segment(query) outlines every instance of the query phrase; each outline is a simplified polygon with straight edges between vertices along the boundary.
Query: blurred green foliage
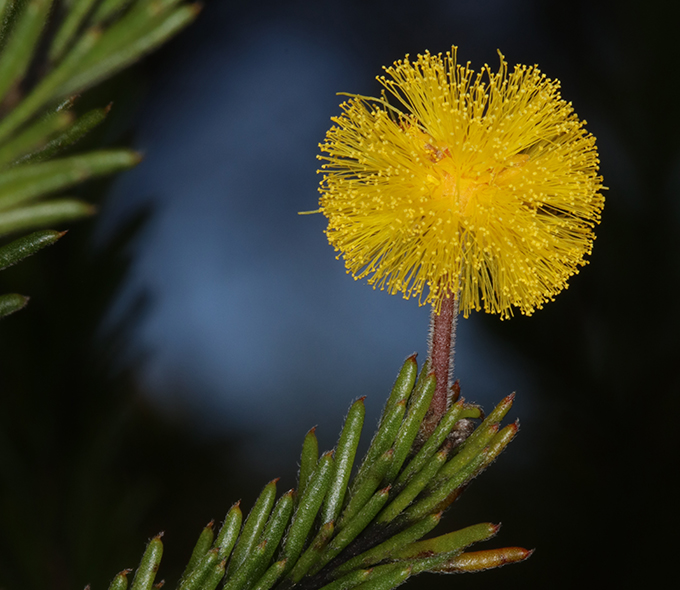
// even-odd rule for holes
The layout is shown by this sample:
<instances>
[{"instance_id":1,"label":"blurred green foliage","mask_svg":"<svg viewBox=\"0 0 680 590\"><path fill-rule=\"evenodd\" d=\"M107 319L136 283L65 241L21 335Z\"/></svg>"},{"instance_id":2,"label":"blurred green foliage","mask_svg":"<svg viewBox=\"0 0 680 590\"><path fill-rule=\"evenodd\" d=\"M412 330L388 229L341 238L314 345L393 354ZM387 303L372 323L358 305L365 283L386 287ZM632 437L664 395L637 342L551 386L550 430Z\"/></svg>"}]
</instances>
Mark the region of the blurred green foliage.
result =
<instances>
[{"instance_id":1,"label":"blurred green foliage","mask_svg":"<svg viewBox=\"0 0 680 590\"><path fill-rule=\"evenodd\" d=\"M111 106L95 108L78 115L74 106L78 94L113 75L160 45L192 21L198 12L197 7L175 0L104 1L76 0L57 2L50 0L0 0L0 189L0 237L40 227L59 225L90 215L95 210L87 202L62 194L89 179L123 170L137 164L140 156L127 149L98 150L64 157L64 152L102 123ZM36 233L5 245L2 251L0 270L18 262L57 240L59 236ZM17 294L0 295L0 318L21 309L28 299Z\"/></svg>"},{"instance_id":2,"label":"blurred green foliage","mask_svg":"<svg viewBox=\"0 0 680 590\"><path fill-rule=\"evenodd\" d=\"M125 374L113 376L101 364L111 350L90 348L97 325L126 265L118 252L137 226L133 223L109 249L94 256L84 255L86 234L80 230L71 233L58 257L49 252L27 261L23 260L62 237L65 232L38 228L63 227L94 212L92 204L105 186L94 179L136 165L139 155L127 149L100 149L102 142L121 134L107 120L114 97L124 106L135 87L120 83L91 90L166 41L195 18L198 6L176 1L0 0L0 272L0 291L39 292L32 314L3 320L0 351L0 588L70 588L107 570L114 572L139 553L124 543L139 522L134 515L148 514L151 501L163 504L159 483L168 467L161 459L137 478L123 459L126 449L143 447L153 456L162 438L164 448L177 447L178 460L199 450L175 431L169 437L161 436L168 428L151 418L144 420ZM12 292L0 296L0 316L8 315L26 305L28 297ZM204 464L193 457L186 464L188 473ZM68 286L45 296L45 286L51 284Z\"/></svg>"}]
</instances>

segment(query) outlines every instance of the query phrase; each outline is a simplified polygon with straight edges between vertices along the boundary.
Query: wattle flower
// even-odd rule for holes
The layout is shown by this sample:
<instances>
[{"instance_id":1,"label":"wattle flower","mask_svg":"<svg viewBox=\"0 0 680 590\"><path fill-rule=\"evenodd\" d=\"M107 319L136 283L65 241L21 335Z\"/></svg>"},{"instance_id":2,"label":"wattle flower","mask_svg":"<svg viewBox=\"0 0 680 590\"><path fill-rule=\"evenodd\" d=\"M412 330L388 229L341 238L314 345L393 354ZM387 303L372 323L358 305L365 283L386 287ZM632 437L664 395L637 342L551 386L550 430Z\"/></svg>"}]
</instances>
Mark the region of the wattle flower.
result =
<instances>
[{"instance_id":1,"label":"wattle flower","mask_svg":"<svg viewBox=\"0 0 680 590\"><path fill-rule=\"evenodd\" d=\"M517 65L511 73L502 55L498 73L485 66L480 73L456 63L456 48L445 55L420 54L414 63L408 57L385 69L386 75L377 78L386 90L381 98L354 96L341 105L343 111L321 145L322 174L320 210L328 219L327 237L356 279L367 277L370 284L407 297L415 296L438 310L444 297L457 296L461 312L467 317L473 308L510 317L513 307L528 315L559 293L591 253L594 234L604 203L596 142L570 104L561 98L559 81L549 79L534 66Z\"/></svg>"}]
</instances>

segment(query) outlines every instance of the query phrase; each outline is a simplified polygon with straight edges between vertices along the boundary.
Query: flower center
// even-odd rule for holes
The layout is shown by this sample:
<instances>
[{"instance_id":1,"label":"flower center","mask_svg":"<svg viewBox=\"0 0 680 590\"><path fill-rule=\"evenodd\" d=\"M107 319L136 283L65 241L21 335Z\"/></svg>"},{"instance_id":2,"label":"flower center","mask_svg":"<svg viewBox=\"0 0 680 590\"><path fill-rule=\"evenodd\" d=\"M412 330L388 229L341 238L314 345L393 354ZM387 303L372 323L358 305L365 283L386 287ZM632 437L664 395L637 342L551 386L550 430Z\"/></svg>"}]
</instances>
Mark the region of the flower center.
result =
<instances>
[{"instance_id":1,"label":"flower center","mask_svg":"<svg viewBox=\"0 0 680 590\"><path fill-rule=\"evenodd\" d=\"M425 176L426 187L431 199L437 201L447 201L452 209L456 209L460 217L470 217L474 214L479 204L488 203L497 188L513 180L530 158L528 154L516 154L505 161L483 166L470 167L467 171L456 165L447 145L439 142L411 121L405 120L400 124L405 133L412 137L419 146L424 149L427 160L431 163Z\"/></svg>"},{"instance_id":2,"label":"flower center","mask_svg":"<svg viewBox=\"0 0 680 590\"><path fill-rule=\"evenodd\" d=\"M523 165L529 160L529 156L521 154L511 158L507 163L471 171L466 173L456 168L446 148L430 149L431 145L427 143L426 148L434 165L427 177L427 181L430 186L430 195L433 200L448 200L452 208L456 207L461 217L469 217L474 215L478 205L488 203L496 189L501 185L509 182L519 174Z\"/></svg>"},{"instance_id":3,"label":"flower center","mask_svg":"<svg viewBox=\"0 0 680 590\"><path fill-rule=\"evenodd\" d=\"M473 172L474 176L462 172L454 164L447 147L439 146L434 146L430 143L426 143L425 147L429 159L433 164L426 179L429 186L430 197L434 200L447 200L452 208L457 208L458 213L465 218L473 214L477 204L482 194L487 191L492 181L493 168Z\"/></svg>"},{"instance_id":4,"label":"flower center","mask_svg":"<svg viewBox=\"0 0 680 590\"><path fill-rule=\"evenodd\" d=\"M468 217L473 214L480 197L489 187L491 177L488 172L472 179L449 166L443 166L441 164L435 168L436 176L429 176L434 180L434 186L430 196L435 200L444 199L450 200L451 206L457 206L459 214L464 217Z\"/></svg>"}]
</instances>

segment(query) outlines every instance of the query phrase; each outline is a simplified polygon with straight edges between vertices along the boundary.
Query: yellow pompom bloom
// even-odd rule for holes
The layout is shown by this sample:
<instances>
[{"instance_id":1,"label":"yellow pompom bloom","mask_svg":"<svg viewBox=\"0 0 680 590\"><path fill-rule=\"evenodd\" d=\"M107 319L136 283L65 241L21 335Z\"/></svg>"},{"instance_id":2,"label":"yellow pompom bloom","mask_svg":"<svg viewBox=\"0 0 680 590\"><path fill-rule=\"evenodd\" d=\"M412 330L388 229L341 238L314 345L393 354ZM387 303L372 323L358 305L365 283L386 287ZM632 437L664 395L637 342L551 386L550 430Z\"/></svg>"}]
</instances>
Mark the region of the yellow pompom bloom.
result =
<instances>
[{"instance_id":1,"label":"yellow pompom bloom","mask_svg":"<svg viewBox=\"0 0 680 590\"><path fill-rule=\"evenodd\" d=\"M595 138L587 132L569 103L560 98L560 83L547 77L534 67L519 65L510 73L502 55L498 74L485 65L480 74L456 62L456 47L444 56L425 53L412 63L408 57L385 69L386 76L377 78L387 91L380 99L355 96L341 106L342 112L320 146L323 152L320 210L328 219L327 238L344 259L348 270L357 278L367 277L370 284L407 297L415 296L439 309L443 297L458 295L460 309L466 317L473 308L510 317L514 306L528 315L565 288L592 249L594 225L598 223L604 202Z\"/></svg>"}]
</instances>

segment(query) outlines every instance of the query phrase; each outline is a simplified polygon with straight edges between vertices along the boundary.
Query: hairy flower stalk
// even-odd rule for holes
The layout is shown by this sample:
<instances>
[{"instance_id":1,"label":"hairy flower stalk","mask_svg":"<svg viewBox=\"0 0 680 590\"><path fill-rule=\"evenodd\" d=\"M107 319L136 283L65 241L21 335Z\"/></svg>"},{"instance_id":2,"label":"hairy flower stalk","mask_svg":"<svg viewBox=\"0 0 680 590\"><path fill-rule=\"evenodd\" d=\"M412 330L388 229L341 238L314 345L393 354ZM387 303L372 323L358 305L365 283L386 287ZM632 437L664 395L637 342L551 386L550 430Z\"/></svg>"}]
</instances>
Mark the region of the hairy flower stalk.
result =
<instances>
[{"instance_id":1,"label":"hairy flower stalk","mask_svg":"<svg viewBox=\"0 0 680 590\"><path fill-rule=\"evenodd\" d=\"M458 297L452 294L443 299L439 311L433 307L431 321L431 330L429 348L429 356L434 374L437 380L437 384L433 398L421 429L422 436L427 439L451 404L450 383L454 368L455 340L458 311Z\"/></svg>"},{"instance_id":2,"label":"hairy flower stalk","mask_svg":"<svg viewBox=\"0 0 680 590\"><path fill-rule=\"evenodd\" d=\"M453 298L466 318L475 309L510 318L514 308L529 316L566 287L569 279L587 262L604 202L595 140L568 102L561 98L559 82L546 77L536 66L517 65L511 72L501 54L498 73L485 64L480 73L457 63L456 47L444 55L422 54L413 63L408 57L385 69L385 75L377 78L384 89L381 99L351 95L321 145L323 156L320 210L328 219L327 237L356 279L367 277L369 284L433 305L432 361L440 383L432 405L434 415L441 416L446 407L449 360L436 360L452 328L448 319Z\"/></svg>"}]
</instances>

